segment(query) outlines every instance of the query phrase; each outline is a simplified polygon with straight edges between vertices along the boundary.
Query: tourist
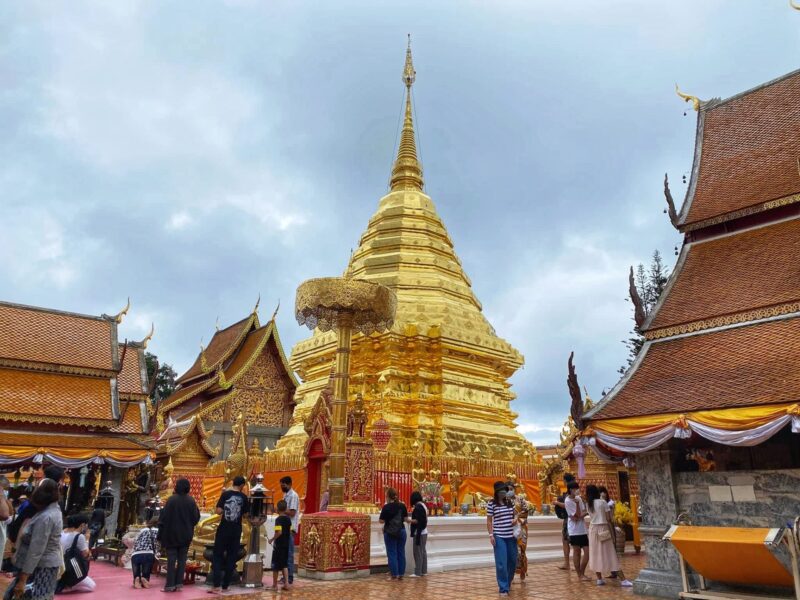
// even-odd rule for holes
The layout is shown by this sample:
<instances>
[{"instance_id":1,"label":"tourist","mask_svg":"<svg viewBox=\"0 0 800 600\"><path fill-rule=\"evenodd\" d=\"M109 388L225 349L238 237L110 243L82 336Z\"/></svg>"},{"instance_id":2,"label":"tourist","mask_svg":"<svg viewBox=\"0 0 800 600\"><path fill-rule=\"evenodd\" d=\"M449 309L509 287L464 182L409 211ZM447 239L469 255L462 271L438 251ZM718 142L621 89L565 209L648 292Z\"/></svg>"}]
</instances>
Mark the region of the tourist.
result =
<instances>
[{"instance_id":1,"label":"tourist","mask_svg":"<svg viewBox=\"0 0 800 600\"><path fill-rule=\"evenodd\" d=\"M57 593L80 592L93 592L96 588L96 582L88 576L90 552L88 542L85 535L88 530L89 516L85 514L75 514L67 517L66 526L60 536L61 549L64 556L65 571L57 585ZM76 564L71 564L74 557Z\"/></svg>"},{"instance_id":2,"label":"tourist","mask_svg":"<svg viewBox=\"0 0 800 600\"><path fill-rule=\"evenodd\" d=\"M289 584L293 583L295 566L294 557L295 542L294 537L298 531L299 519L299 496L292 488L292 479L289 475L280 479L280 486L283 493L283 499L287 504L287 516L292 520L292 528L289 537L288 564L288 568Z\"/></svg>"},{"instance_id":3,"label":"tourist","mask_svg":"<svg viewBox=\"0 0 800 600\"><path fill-rule=\"evenodd\" d=\"M607 500L603 498L597 486L589 485L586 488L587 503L590 517L589 534L589 570L596 572L596 582L598 586L606 584L602 573L609 572L615 573L617 578L621 579L621 587L631 587L632 583L626 579L621 569L614 543L613 526L610 518L611 513Z\"/></svg>"},{"instance_id":4,"label":"tourist","mask_svg":"<svg viewBox=\"0 0 800 600\"><path fill-rule=\"evenodd\" d=\"M18 571L4 594L4 600L25 597L37 600L51 600L54 595L58 578L58 571L62 561L60 538L62 527L62 515L58 505L59 497L58 483L49 479L44 479L31 495L31 502L37 513L25 523L20 532L14 558L14 564Z\"/></svg>"},{"instance_id":5,"label":"tourist","mask_svg":"<svg viewBox=\"0 0 800 600\"><path fill-rule=\"evenodd\" d=\"M517 553L517 541L514 535L514 527L516 520L514 507L512 503L507 497L507 483L498 480L494 485L494 495L487 505L487 526L490 542L493 547L497 580L500 596L509 596L510 586L516 569Z\"/></svg>"},{"instance_id":6,"label":"tourist","mask_svg":"<svg viewBox=\"0 0 800 600\"><path fill-rule=\"evenodd\" d=\"M419 491L415 491L411 494L410 501L412 508L410 534L413 541L413 553L415 565L414 573L410 577L421 577L427 575L427 556L426 545L428 534L427 528L428 514L427 508L422 499L422 495Z\"/></svg>"},{"instance_id":7,"label":"tourist","mask_svg":"<svg viewBox=\"0 0 800 600\"><path fill-rule=\"evenodd\" d=\"M611 499L607 489L605 486L598 486L598 491L599 489L601 499L605 500L610 508L613 517L616 502L612 499Z\"/></svg>"},{"instance_id":8,"label":"tourist","mask_svg":"<svg viewBox=\"0 0 800 600\"><path fill-rule=\"evenodd\" d=\"M558 496L558 498L553 502L555 509L556 516L562 520L562 544L564 559L564 565L557 567L562 570L569 571L570 567L569 559L570 555L570 547L568 529L568 517L564 503L567 494L565 493ZM570 482L574 480L574 476L566 472L563 477L563 481L566 487Z\"/></svg>"},{"instance_id":9,"label":"tourist","mask_svg":"<svg viewBox=\"0 0 800 600\"><path fill-rule=\"evenodd\" d=\"M278 513L274 528L274 536L267 541L273 545L273 549L271 567L273 574L273 581L272 588L277 590L278 582L278 573L282 573L283 584L282 589L286 591L290 589L288 582L289 578L289 570L288 572L290 539L292 535L292 524L291 519L287 514L287 502L284 500L279 500L276 506Z\"/></svg>"},{"instance_id":10,"label":"tourist","mask_svg":"<svg viewBox=\"0 0 800 600\"><path fill-rule=\"evenodd\" d=\"M157 538L159 533L157 527L159 516L152 516L147 523L146 526L139 531L134 541L131 557L131 563L133 579L133 587L137 589L146 589L150 587L149 580L156 557L158 546Z\"/></svg>"},{"instance_id":11,"label":"tourist","mask_svg":"<svg viewBox=\"0 0 800 600\"><path fill-rule=\"evenodd\" d=\"M6 541L6 532L7 526L11 521L14 511L11 501L8 499L10 483L8 479L4 476L0 476L0 571L2 571L2 565Z\"/></svg>"},{"instance_id":12,"label":"tourist","mask_svg":"<svg viewBox=\"0 0 800 600\"><path fill-rule=\"evenodd\" d=\"M398 492L393 488L388 488L386 492L387 502L383 507L379 516L379 522L383 525L384 539L390 573L387 579L394 580L400 580L404 576L406 564L405 551L405 544L407 537L404 523L408 520L408 512L404 503L398 501Z\"/></svg>"},{"instance_id":13,"label":"tourist","mask_svg":"<svg viewBox=\"0 0 800 600\"><path fill-rule=\"evenodd\" d=\"M574 480L567 483L567 496L564 502L566 511L568 515L568 526L569 542L572 549L574 567L580 580L589 580L585 573L589 558L589 543L585 520L586 508L584 501L579 497L579 484Z\"/></svg>"},{"instance_id":14,"label":"tourist","mask_svg":"<svg viewBox=\"0 0 800 600\"><path fill-rule=\"evenodd\" d=\"M173 493L167 501L160 515L158 525L158 540L166 551L167 559L167 573L165 586L162 591L167 592L175 592L183 589L183 580L188 550L194 534L194 528L200 520L200 513L194 499L189 495L190 489L190 483L185 477L177 480Z\"/></svg>"},{"instance_id":15,"label":"tourist","mask_svg":"<svg viewBox=\"0 0 800 600\"><path fill-rule=\"evenodd\" d=\"M209 592L214 593L228 590L231 581L236 568L240 548L242 531L242 520L249 512L249 502L247 497L242 491L246 482L244 476L236 476L233 481L231 487L223 492L216 505L216 514L221 516L220 522L217 528L213 549L212 570L213 587Z\"/></svg>"},{"instance_id":16,"label":"tourist","mask_svg":"<svg viewBox=\"0 0 800 600\"><path fill-rule=\"evenodd\" d=\"M101 508L97 507L93 509L90 519L89 526L90 537L89 542L90 549L94 549L96 546L105 528L106 520L106 512Z\"/></svg>"}]
</instances>

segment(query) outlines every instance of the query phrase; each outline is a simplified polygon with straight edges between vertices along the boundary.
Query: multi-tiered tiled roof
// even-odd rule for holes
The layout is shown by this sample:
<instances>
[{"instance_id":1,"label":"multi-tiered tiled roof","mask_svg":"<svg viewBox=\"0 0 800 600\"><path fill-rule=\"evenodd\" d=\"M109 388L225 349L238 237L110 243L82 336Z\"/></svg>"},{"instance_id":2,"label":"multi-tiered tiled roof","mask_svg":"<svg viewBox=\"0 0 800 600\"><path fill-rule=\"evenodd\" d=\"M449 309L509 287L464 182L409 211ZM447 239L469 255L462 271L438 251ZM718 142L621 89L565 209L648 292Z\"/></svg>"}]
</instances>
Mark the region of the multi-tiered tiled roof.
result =
<instances>
[{"instance_id":1,"label":"multi-tiered tiled roof","mask_svg":"<svg viewBox=\"0 0 800 600\"><path fill-rule=\"evenodd\" d=\"M775 405L797 401L800 378L796 368L800 361L800 162L800 70L724 101L700 103L695 161L688 192L676 226L686 235L678 263L657 306L641 328L647 340L635 362L614 389L587 415L595 424L603 420L646 415Z\"/></svg>"}]
</instances>

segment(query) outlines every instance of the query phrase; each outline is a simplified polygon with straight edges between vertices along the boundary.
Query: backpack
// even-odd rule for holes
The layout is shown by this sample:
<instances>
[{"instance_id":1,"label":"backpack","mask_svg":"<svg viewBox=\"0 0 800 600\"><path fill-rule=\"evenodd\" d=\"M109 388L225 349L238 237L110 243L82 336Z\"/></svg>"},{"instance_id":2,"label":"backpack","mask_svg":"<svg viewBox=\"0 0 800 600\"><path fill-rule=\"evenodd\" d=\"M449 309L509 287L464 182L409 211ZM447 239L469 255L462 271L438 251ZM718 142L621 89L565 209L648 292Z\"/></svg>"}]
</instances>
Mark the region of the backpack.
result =
<instances>
[{"instance_id":1,"label":"backpack","mask_svg":"<svg viewBox=\"0 0 800 600\"><path fill-rule=\"evenodd\" d=\"M66 588L73 587L88 576L89 566L88 560L78 548L78 542L80 533L76 533L70 547L64 554L64 564L65 570L57 585L57 593Z\"/></svg>"},{"instance_id":2,"label":"backpack","mask_svg":"<svg viewBox=\"0 0 800 600\"><path fill-rule=\"evenodd\" d=\"M564 520L568 518L568 514L565 508L557 505L555 505L555 514L558 519ZM563 503L566 497L563 496L559 496L558 501Z\"/></svg>"},{"instance_id":3,"label":"backpack","mask_svg":"<svg viewBox=\"0 0 800 600\"><path fill-rule=\"evenodd\" d=\"M396 538L401 537L401 531L404 531L403 519L401 510L399 508L398 511L389 521L387 521L384 527L384 533Z\"/></svg>"}]
</instances>

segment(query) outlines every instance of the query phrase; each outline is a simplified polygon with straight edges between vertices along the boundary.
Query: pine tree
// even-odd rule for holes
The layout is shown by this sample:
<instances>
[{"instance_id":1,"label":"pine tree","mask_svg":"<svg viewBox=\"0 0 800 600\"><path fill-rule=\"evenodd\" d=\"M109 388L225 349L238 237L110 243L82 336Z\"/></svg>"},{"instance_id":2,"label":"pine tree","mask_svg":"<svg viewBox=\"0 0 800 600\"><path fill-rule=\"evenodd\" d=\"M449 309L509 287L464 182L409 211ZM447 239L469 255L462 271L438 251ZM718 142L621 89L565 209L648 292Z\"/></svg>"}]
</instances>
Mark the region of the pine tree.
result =
<instances>
[{"instance_id":1,"label":"pine tree","mask_svg":"<svg viewBox=\"0 0 800 600\"><path fill-rule=\"evenodd\" d=\"M634 274L634 283L642 301L645 317L649 316L656 305L668 281L669 273L663 262L660 252L656 249L653 253L649 269L645 269L644 265L640 263L637 267ZM645 341L644 337L635 326L630 332L631 336L623 342L629 350L629 354L626 365L619 368L619 373L623 374L631 365L640 351Z\"/></svg>"}]
</instances>

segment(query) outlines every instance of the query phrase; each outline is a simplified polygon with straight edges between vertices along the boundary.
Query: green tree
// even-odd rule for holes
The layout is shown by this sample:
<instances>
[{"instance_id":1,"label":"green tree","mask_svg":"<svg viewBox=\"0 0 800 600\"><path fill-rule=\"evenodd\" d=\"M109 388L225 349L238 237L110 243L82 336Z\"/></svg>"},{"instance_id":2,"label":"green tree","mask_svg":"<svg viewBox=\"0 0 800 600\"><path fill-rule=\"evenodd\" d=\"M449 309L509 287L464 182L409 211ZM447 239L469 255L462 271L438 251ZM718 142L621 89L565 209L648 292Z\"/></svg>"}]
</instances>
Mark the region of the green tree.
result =
<instances>
[{"instance_id":1,"label":"green tree","mask_svg":"<svg viewBox=\"0 0 800 600\"><path fill-rule=\"evenodd\" d=\"M145 355L148 380L152 382L155 376L155 382L151 396L151 402L155 403L160 399L164 399L171 395L176 386L177 373L170 364L164 363L163 365L159 364L158 357L150 352L146 352Z\"/></svg>"},{"instance_id":2,"label":"green tree","mask_svg":"<svg viewBox=\"0 0 800 600\"><path fill-rule=\"evenodd\" d=\"M660 252L656 249L653 253L649 269L645 269L644 265L640 263L634 271L634 283L639 296L642 301L642 306L645 316L648 317L656 305L667 284L669 273L664 263ZM619 368L619 373L623 374L631 365L641 350L645 340L639 329L635 326L630 332L630 337L623 341L629 351L626 365ZM628 297L627 302L633 302Z\"/></svg>"}]
</instances>

